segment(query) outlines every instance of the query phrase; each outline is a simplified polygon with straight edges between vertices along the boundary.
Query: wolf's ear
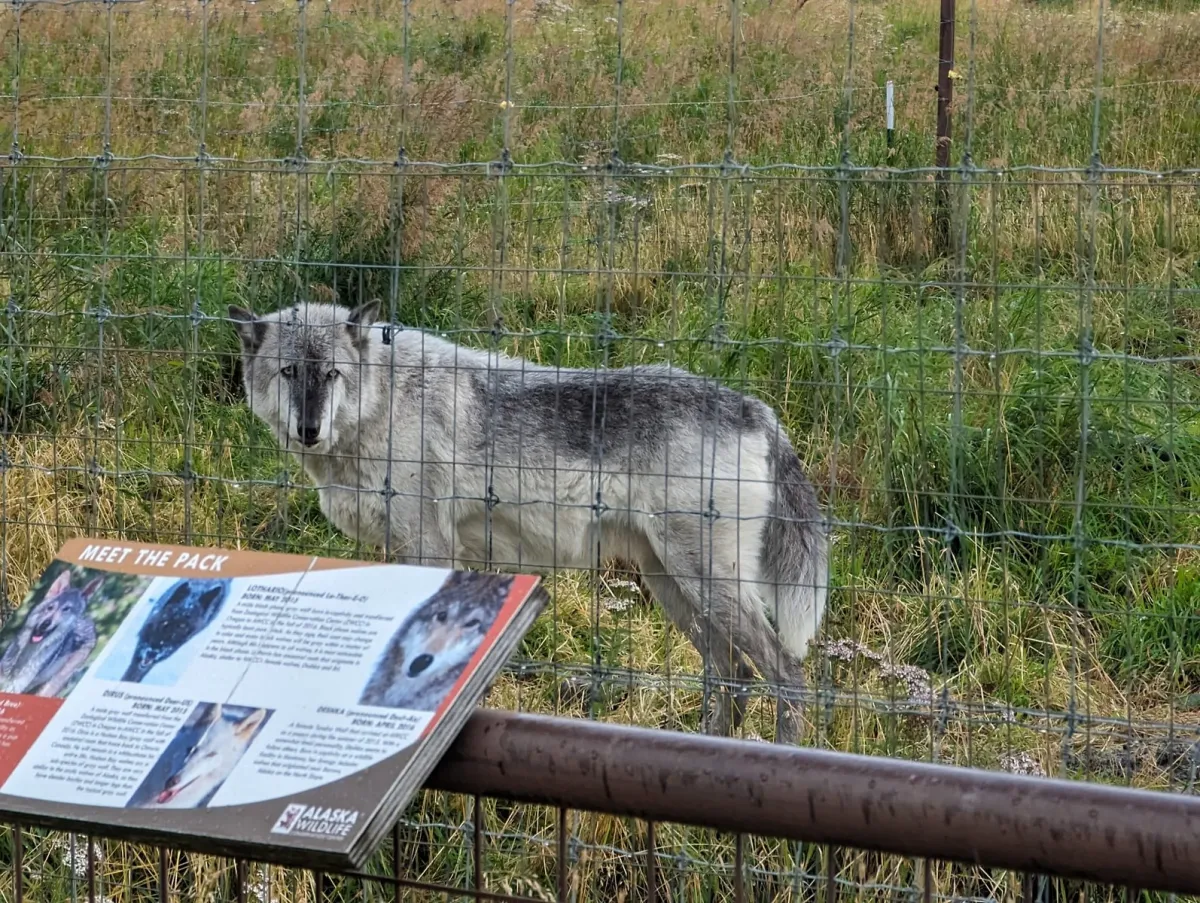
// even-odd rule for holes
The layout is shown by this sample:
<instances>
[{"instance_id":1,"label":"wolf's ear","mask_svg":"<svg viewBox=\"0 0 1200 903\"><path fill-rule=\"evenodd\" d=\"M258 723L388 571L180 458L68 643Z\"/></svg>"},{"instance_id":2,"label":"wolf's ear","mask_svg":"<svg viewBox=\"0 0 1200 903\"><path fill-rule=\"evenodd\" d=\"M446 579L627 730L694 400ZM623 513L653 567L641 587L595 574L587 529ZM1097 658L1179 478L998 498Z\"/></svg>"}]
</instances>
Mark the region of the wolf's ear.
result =
<instances>
[{"instance_id":1,"label":"wolf's ear","mask_svg":"<svg viewBox=\"0 0 1200 903\"><path fill-rule=\"evenodd\" d=\"M92 594L96 592L104 580L104 577L96 577L86 585L82 592L83 598L90 598Z\"/></svg>"},{"instance_id":2,"label":"wolf's ear","mask_svg":"<svg viewBox=\"0 0 1200 903\"><path fill-rule=\"evenodd\" d=\"M71 574L70 570L63 570L57 578L53 582L45 594L45 598L49 599L60 595L70 587L71 579Z\"/></svg>"},{"instance_id":3,"label":"wolf's ear","mask_svg":"<svg viewBox=\"0 0 1200 903\"><path fill-rule=\"evenodd\" d=\"M365 346L369 338L369 329L377 320L381 306L381 300L377 298L366 302L351 311L347 319L347 327L353 342L360 348Z\"/></svg>"},{"instance_id":4,"label":"wolf's ear","mask_svg":"<svg viewBox=\"0 0 1200 903\"><path fill-rule=\"evenodd\" d=\"M249 739L263 722L267 714L266 709L260 708L252 712L237 723L234 727L234 733L240 739Z\"/></svg>"},{"instance_id":5,"label":"wolf's ear","mask_svg":"<svg viewBox=\"0 0 1200 903\"><path fill-rule=\"evenodd\" d=\"M229 316L238 330L244 351L248 354L255 354L261 346L265 338L267 327L266 322L256 317L252 312L235 305L230 305L228 309Z\"/></svg>"},{"instance_id":6,"label":"wolf's ear","mask_svg":"<svg viewBox=\"0 0 1200 903\"><path fill-rule=\"evenodd\" d=\"M199 600L202 609L206 618L213 616L219 610L224 599L225 593L224 587L219 586L210 588L202 593Z\"/></svg>"}]
</instances>

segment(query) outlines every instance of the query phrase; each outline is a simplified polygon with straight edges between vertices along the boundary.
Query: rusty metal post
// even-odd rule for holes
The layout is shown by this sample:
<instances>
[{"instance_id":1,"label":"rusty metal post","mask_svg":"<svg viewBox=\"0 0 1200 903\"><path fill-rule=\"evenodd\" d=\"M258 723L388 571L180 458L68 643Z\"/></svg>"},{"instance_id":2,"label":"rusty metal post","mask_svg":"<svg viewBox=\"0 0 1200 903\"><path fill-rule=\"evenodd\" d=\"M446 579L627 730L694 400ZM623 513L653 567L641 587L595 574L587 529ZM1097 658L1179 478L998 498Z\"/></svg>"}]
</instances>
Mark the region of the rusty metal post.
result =
<instances>
[{"instance_id":1,"label":"rusty metal post","mask_svg":"<svg viewBox=\"0 0 1200 903\"><path fill-rule=\"evenodd\" d=\"M535 715L479 710L474 714L427 783L433 789L705 827L1030 872L1050 872L1067 877L1188 894L1200 894L1200 798L1181 795L809 749Z\"/></svg>"},{"instance_id":2,"label":"rusty metal post","mask_svg":"<svg viewBox=\"0 0 1200 903\"><path fill-rule=\"evenodd\" d=\"M558 812L557 830L556 897L556 903L568 903L568 829L569 825L567 809L559 807Z\"/></svg>"},{"instance_id":3,"label":"rusty metal post","mask_svg":"<svg viewBox=\"0 0 1200 903\"><path fill-rule=\"evenodd\" d=\"M169 899L169 883L168 874L169 868L168 849L164 847L160 847L158 851L158 878L157 887L159 903L168 903Z\"/></svg>"},{"instance_id":4,"label":"rusty metal post","mask_svg":"<svg viewBox=\"0 0 1200 903\"><path fill-rule=\"evenodd\" d=\"M941 0L939 36L939 59L937 93L937 110L935 164L939 169L936 175L936 193L935 230L937 254L947 254L950 250L950 227L949 174L947 170L950 159L951 135L951 108L953 96L953 80L951 76L955 60L955 28L956 6L955 0Z\"/></svg>"},{"instance_id":5,"label":"rusty metal post","mask_svg":"<svg viewBox=\"0 0 1200 903\"><path fill-rule=\"evenodd\" d=\"M95 839L90 835L87 836L87 870L86 874L87 892L88 903L96 903L96 872L95 867L96 863L95 844Z\"/></svg>"},{"instance_id":6,"label":"rusty metal post","mask_svg":"<svg viewBox=\"0 0 1200 903\"><path fill-rule=\"evenodd\" d=\"M13 875L13 891L15 903L23 903L24 897L24 891L23 836L21 825L13 824L11 829Z\"/></svg>"}]
</instances>

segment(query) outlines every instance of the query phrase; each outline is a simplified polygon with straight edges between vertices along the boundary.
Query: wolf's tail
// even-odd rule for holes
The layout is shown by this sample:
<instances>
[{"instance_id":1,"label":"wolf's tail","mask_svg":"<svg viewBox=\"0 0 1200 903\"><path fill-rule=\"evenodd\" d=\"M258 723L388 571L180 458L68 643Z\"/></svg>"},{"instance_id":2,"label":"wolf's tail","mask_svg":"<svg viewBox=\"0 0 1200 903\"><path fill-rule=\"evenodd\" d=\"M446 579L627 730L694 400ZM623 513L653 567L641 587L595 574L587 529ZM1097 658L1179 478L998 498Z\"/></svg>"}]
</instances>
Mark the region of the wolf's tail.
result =
<instances>
[{"instance_id":1,"label":"wolf's tail","mask_svg":"<svg viewBox=\"0 0 1200 903\"><path fill-rule=\"evenodd\" d=\"M826 605L829 574L829 544L820 507L813 487L805 475L795 450L780 428L776 427L769 439L768 453L773 493L770 515L766 523L760 555L760 579L768 585L767 612L776 624L783 647L799 660L803 660L823 618Z\"/></svg>"}]
</instances>

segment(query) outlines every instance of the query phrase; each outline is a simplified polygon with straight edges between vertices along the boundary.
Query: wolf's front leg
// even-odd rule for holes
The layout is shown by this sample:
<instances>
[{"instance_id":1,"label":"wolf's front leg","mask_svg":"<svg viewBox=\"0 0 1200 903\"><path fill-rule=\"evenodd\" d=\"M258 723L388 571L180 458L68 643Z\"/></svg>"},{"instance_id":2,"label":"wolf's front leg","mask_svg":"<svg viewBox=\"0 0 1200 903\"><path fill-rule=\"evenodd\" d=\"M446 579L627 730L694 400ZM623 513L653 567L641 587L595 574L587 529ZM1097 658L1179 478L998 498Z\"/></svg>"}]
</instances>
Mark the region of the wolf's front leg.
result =
<instances>
[{"instance_id":1,"label":"wolf's front leg","mask_svg":"<svg viewBox=\"0 0 1200 903\"><path fill-rule=\"evenodd\" d=\"M399 541L395 543L390 556L404 563L434 567L454 568L454 552L451 532L436 504L428 500L422 500L420 504L404 505L400 510L394 509L392 515L393 532Z\"/></svg>"}]
</instances>

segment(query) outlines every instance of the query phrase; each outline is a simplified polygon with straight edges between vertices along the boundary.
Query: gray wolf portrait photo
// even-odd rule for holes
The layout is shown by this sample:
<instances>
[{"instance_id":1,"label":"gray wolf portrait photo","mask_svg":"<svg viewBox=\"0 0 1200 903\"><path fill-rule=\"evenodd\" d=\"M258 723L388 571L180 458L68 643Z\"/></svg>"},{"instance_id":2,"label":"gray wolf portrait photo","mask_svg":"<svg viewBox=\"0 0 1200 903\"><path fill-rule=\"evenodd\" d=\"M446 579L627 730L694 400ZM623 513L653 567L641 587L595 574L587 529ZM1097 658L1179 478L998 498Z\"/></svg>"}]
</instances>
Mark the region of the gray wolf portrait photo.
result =
<instances>
[{"instance_id":1,"label":"gray wolf portrait photo","mask_svg":"<svg viewBox=\"0 0 1200 903\"><path fill-rule=\"evenodd\" d=\"M200 703L194 709L124 808L178 809L199 808L208 805L269 719L272 712L268 709L239 706L225 706L219 703Z\"/></svg>"},{"instance_id":2,"label":"gray wolf portrait photo","mask_svg":"<svg viewBox=\"0 0 1200 903\"><path fill-rule=\"evenodd\" d=\"M13 614L0 632L0 692L53 697L66 697L94 658L103 648L133 605L149 584L150 578L75 567L56 561L48 568L18 611Z\"/></svg>"},{"instance_id":3,"label":"gray wolf portrait photo","mask_svg":"<svg viewBox=\"0 0 1200 903\"><path fill-rule=\"evenodd\" d=\"M110 680L171 686L190 660L190 655L179 656L181 649L213 624L228 598L230 590L230 579L181 578L165 588L149 608L135 636L123 635L97 670L97 677ZM174 667L157 667L166 662Z\"/></svg>"},{"instance_id":4,"label":"gray wolf portrait photo","mask_svg":"<svg viewBox=\"0 0 1200 903\"><path fill-rule=\"evenodd\" d=\"M803 660L826 610L829 543L817 496L775 413L766 403L679 368L652 364L610 369L565 369L461 346L424 331L377 324L378 300L354 308L307 302L265 315L229 308L241 342L243 381L250 409L298 461L317 488L322 513L343 533L400 561L441 566L533 570L594 569L615 558L636 565L649 592L724 684L761 677L782 688L776 739L795 740ZM745 688L718 693L705 729L725 735L741 724L749 694Z\"/></svg>"},{"instance_id":5,"label":"gray wolf portrait photo","mask_svg":"<svg viewBox=\"0 0 1200 903\"><path fill-rule=\"evenodd\" d=\"M513 577L491 573L454 571L439 589L406 618L388 643L359 699L359 704L434 712L454 686L494 623L508 597Z\"/></svg>"}]
</instances>

